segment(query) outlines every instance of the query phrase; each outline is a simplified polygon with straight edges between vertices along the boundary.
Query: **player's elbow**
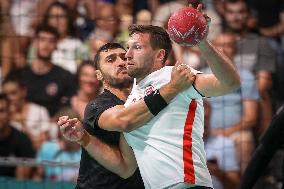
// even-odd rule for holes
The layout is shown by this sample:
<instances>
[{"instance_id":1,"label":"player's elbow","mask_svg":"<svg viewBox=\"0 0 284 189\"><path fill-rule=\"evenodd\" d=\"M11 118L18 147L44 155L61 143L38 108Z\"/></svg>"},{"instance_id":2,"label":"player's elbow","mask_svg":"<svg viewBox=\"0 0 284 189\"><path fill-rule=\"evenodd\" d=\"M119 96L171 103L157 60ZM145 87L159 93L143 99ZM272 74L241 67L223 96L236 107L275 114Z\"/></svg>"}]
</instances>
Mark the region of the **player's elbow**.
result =
<instances>
[{"instance_id":1,"label":"player's elbow","mask_svg":"<svg viewBox=\"0 0 284 189\"><path fill-rule=\"evenodd\" d=\"M126 179L132 176L134 173L136 169L137 168L131 167L126 167L119 173L118 174L121 178Z\"/></svg>"},{"instance_id":2,"label":"player's elbow","mask_svg":"<svg viewBox=\"0 0 284 189\"><path fill-rule=\"evenodd\" d=\"M132 176L127 172L122 172L124 173L120 173L119 176L124 179L127 179Z\"/></svg>"}]
</instances>

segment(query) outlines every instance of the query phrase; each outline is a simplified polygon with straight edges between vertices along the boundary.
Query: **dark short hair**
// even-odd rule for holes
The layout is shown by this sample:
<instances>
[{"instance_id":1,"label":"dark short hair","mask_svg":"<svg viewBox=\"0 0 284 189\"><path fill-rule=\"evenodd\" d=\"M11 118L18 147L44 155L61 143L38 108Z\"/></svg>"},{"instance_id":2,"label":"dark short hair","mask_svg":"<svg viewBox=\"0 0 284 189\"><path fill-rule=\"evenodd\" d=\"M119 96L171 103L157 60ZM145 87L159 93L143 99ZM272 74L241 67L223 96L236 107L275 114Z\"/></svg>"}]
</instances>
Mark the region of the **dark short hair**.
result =
<instances>
[{"instance_id":1,"label":"dark short hair","mask_svg":"<svg viewBox=\"0 0 284 189\"><path fill-rule=\"evenodd\" d=\"M94 58L94 64L97 70L98 69L99 71L100 67L99 63L100 59L100 54L103 50L105 52L112 49L118 49L118 48L122 49L126 51L126 50L121 44L117 43L107 43L103 45L98 49L96 54Z\"/></svg>"},{"instance_id":2,"label":"dark short hair","mask_svg":"<svg viewBox=\"0 0 284 189\"><path fill-rule=\"evenodd\" d=\"M48 25L42 25L38 26L36 30L35 35L37 38L39 35L39 33L44 32L51 33L49 34L55 35L53 36L57 39L59 38L59 34L56 28L53 27Z\"/></svg>"},{"instance_id":3,"label":"dark short hair","mask_svg":"<svg viewBox=\"0 0 284 189\"><path fill-rule=\"evenodd\" d=\"M9 82L17 83L17 85L21 88L26 88L26 85L21 75L16 72L12 72L8 74L4 80L3 79L2 85L4 85Z\"/></svg>"},{"instance_id":4,"label":"dark short hair","mask_svg":"<svg viewBox=\"0 0 284 189\"><path fill-rule=\"evenodd\" d=\"M134 25L129 26L129 34L130 38L133 34L142 33L146 33L150 34L150 42L151 46L154 50L159 49L164 49L165 51L165 56L163 62L164 63L165 63L172 49L172 45L170 37L166 30L161 27L152 25L138 25L134 24Z\"/></svg>"}]
</instances>

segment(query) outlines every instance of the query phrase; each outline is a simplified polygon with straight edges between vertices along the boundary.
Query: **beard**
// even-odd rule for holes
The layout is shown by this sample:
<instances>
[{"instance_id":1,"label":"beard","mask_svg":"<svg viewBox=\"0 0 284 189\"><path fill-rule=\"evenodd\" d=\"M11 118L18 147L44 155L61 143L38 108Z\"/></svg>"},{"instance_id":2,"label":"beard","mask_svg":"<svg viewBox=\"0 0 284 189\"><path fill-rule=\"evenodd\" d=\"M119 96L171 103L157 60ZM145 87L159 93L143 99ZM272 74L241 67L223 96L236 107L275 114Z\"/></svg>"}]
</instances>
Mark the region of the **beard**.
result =
<instances>
[{"instance_id":1,"label":"beard","mask_svg":"<svg viewBox=\"0 0 284 189\"><path fill-rule=\"evenodd\" d=\"M127 71L129 76L133 78L141 79L147 76L151 71L153 67L154 57L154 55L151 55L150 53L150 55L146 57L142 60L141 59L142 64L139 64L142 66L136 67L133 69L128 69Z\"/></svg>"},{"instance_id":2,"label":"beard","mask_svg":"<svg viewBox=\"0 0 284 189\"><path fill-rule=\"evenodd\" d=\"M110 86L117 89L130 88L128 87L132 86L133 82L133 78L129 77L128 77L121 79L113 78L107 75L103 75L104 81L106 83Z\"/></svg>"},{"instance_id":3,"label":"beard","mask_svg":"<svg viewBox=\"0 0 284 189\"><path fill-rule=\"evenodd\" d=\"M51 54L44 56L39 53L37 53L37 58L45 62L50 62L52 54L51 56Z\"/></svg>"}]
</instances>

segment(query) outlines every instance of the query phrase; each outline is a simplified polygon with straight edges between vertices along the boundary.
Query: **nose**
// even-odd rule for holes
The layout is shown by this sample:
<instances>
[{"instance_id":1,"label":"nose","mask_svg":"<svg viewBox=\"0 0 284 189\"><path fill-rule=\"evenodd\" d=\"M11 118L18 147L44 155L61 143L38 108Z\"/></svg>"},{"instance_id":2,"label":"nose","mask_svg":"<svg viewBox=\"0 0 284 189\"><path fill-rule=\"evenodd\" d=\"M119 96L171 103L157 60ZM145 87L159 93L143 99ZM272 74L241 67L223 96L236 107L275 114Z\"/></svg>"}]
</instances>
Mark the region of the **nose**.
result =
<instances>
[{"instance_id":1,"label":"nose","mask_svg":"<svg viewBox=\"0 0 284 189\"><path fill-rule=\"evenodd\" d=\"M121 58L118 59L120 60L116 62L118 62L118 66L121 67L125 67L127 62L126 61L125 59Z\"/></svg>"},{"instance_id":2,"label":"nose","mask_svg":"<svg viewBox=\"0 0 284 189\"><path fill-rule=\"evenodd\" d=\"M126 53L125 56L127 59L127 60L131 60L133 57L132 49L130 48L129 48Z\"/></svg>"}]
</instances>

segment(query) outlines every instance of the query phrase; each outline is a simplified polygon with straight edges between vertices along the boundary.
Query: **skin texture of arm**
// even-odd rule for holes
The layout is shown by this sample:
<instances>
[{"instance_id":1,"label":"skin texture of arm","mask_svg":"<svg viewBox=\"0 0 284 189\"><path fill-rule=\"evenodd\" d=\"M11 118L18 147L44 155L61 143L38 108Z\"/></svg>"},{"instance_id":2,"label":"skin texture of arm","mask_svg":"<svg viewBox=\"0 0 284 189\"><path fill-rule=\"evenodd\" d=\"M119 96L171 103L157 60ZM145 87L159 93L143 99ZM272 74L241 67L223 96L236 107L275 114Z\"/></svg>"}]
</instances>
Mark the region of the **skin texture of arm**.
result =
<instances>
[{"instance_id":1,"label":"skin texture of arm","mask_svg":"<svg viewBox=\"0 0 284 189\"><path fill-rule=\"evenodd\" d=\"M222 53L217 50L209 41L205 40L199 43L199 47L201 51L201 56L205 58L213 73L214 74L199 74L196 76L195 85L196 89L202 94L207 97L223 95L239 87L240 85L240 78L238 73L236 69L233 65L231 60Z\"/></svg>"},{"instance_id":2,"label":"skin texture of arm","mask_svg":"<svg viewBox=\"0 0 284 189\"><path fill-rule=\"evenodd\" d=\"M123 134L121 134L120 137L119 147L111 146L107 144L104 143L95 137L91 136L90 137L90 142L85 147L89 154L93 157L102 165L107 169L118 175L123 178L127 178L133 175L137 167L137 165L135 157L133 152L130 146L129 146L124 138Z\"/></svg>"},{"instance_id":3,"label":"skin texture of arm","mask_svg":"<svg viewBox=\"0 0 284 189\"><path fill-rule=\"evenodd\" d=\"M125 140L123 135L121 133L120 139L119 146L115 146L105 143L96 137L89 134L84 130L82 125L80 121L76 118L71 119L67 116L62 116L57 123L60 127L60 131L67 140L71 141L76 142L86 149L91 156L103 166L107 169L118 175L123 178L127 178L131 176L136 170L137 166L134 154L132 150Z\"/></svg>"},{"instance_id":4,"label":"skin texture of arm","mask_svg":"<svg viewBox=\"0 0 284 189\"><path fill-rule=\"evenodd\" d=\"M125 132L129 132L141 126L147 122L154 117L149 110L144 100L139 100L139 101L127 107L127 108L121 105L111 108L103 112L99 118L98 123L101 128L106 130L113 131ZM195 76L186 65L177 64L173 69L171 77L171 81L160 89L160 93L164 100L168 103L182 90L191 86L195 79Z\"/></svg>"}]
</instances>

